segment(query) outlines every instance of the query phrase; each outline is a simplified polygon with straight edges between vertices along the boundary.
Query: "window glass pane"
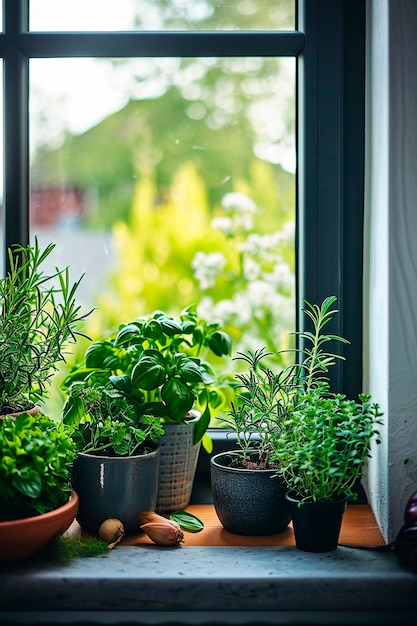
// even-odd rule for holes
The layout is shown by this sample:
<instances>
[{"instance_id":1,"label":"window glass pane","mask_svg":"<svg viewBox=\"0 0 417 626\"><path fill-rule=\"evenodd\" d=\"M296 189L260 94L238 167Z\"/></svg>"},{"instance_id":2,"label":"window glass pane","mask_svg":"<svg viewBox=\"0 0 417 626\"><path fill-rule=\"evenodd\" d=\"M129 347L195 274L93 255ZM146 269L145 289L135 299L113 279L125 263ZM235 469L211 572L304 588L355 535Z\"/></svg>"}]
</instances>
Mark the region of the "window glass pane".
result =
<instances>
[{"instance_id":1,"label":"window glass pane","mask_svg":"<svg viewBox=\"0 0 417 626\"><path fill-rule=\"evenodd\" d=\"M294 29L294 0L120 0L115 4L114 0L73 0L59 3L55 0L30 0L30 30L76 30L81 31L112 30L157 30L161 29L178 30L196 30L209 29L213 30L242 29L276 29L283 30Z\"/></svg>"},{"instance_id":2,"label":"window glass pane","mask_svg":"<svg viewBox=\"0 0 417 626\"><path fill-rule=\"evenodd\" d=\"M42 242L57 242L55 264L70 265L73 278L85 272L80 296L87 307L97 306L86 329L95 340L119 325L160 308L176 316L186 306L198 302L199 312L210 319L221 319L234 338L234 351L264 346L273 351L281 349L294 327L294 250L295 188L294 177L294 58L171 59L123 60L65 59L34 59L30 61L31 187L31 231Z\"/></svg>"}]
</instances>

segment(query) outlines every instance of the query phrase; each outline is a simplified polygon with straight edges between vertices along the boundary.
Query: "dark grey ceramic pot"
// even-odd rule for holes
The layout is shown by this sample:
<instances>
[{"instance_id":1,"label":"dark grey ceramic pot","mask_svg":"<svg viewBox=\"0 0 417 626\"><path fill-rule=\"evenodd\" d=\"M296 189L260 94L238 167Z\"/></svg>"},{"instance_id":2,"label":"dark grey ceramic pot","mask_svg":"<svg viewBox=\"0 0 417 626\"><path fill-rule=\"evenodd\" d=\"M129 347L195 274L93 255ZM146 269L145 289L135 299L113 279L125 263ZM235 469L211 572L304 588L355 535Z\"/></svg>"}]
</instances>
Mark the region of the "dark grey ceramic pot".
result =
<instances>
[{"instance_id":1,"label":"dark grey ceramic pot","mask_svg":"<svg viewBox=\"0 0 417 626\"><path fill-rule=\"evenodd\" d=\"M155 510L157 496L159 472L159 448L147 454L125 457L98 456L93 454L79 453L73 464L72 475L72 484L79 497L79 507L77 519L84 531L96 535L102 522L108 518L116 518L121 520L124 526L126 534L134 534L139 532L139 513L146 510Z\"/></svg>"},{"instance_id":2,"label":"dark grey ceramic pot","mask_svg":"<svg viewBox=\"0 0 417 626\"><path fill-rule=\"evenodd\" d=\"M276 477L272 478L274 471L270 470L242 469L230 466L231 459L236 456L237 452L225 452L216 455L210 459L211 471L211 483L214 506L219 520L227 531L240 535L257 536L274 534L282 531L288 526L290 519L289 509L285 499L285 488L280 478Z\"/></svg>"}]
</instances>

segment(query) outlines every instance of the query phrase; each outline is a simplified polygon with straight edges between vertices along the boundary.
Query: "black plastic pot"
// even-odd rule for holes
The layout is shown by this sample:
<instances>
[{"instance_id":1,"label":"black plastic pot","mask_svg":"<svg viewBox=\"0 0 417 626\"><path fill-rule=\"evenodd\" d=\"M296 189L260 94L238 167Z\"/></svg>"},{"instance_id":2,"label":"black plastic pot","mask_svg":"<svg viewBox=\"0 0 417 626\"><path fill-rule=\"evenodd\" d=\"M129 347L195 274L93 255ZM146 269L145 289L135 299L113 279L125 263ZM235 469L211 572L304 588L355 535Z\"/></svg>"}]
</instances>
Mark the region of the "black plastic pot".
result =
<instances>
[{"instance_id":1,"label":"black plastic pot","mask_svg":"<svg viewBox=\"0 0 417 626\"><path fill-rule=\"evenodd\" d=\"M348 499L346 495L332 501L314 502L301 502L290 494L286 494L286 499L289 505L295 538L296 546L299 550L310 552L323 552L332 551L337 548L343 516Z\"/></svg>"},{"instance_id":2,"label":"black plastic pot","mask_svg":"<svg viewBox=\"0 0 417 626\"><path fill-rule=\"evenodd\" d=\"M224 528L229 532L240 535L255 536L269 535L281 532L288 526L290 519L289 509L285 500L285 488L280 478L276 477L272 478L274 470L244 469L230 466L231 460L237 456L237 452L224 452L211 457L211 482L213 501L217 515Z\"/></svg>"}]
</instances>

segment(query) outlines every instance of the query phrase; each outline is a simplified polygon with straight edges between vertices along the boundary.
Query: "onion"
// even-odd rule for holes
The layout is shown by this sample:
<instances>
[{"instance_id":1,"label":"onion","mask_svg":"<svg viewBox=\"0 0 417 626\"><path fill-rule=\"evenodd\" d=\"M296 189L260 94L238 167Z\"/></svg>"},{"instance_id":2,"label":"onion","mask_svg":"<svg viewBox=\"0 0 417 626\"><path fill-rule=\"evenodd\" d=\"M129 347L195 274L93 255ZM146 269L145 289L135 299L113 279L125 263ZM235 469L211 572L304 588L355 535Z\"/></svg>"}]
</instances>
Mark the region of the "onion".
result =
<instances>
[{"instance_id":1,"label":"onion","mask_svg":"<svg viewBox=\"0 0 417 626\"><path fill-rule=\"evenodd\" d=\"M99 532L99 537L105 541L108 545L108 549L113 549L121 540L124 534L124 527L122 523L119 519L115 518L108 518L100 525Z\"/></svg>"}]
</instances>

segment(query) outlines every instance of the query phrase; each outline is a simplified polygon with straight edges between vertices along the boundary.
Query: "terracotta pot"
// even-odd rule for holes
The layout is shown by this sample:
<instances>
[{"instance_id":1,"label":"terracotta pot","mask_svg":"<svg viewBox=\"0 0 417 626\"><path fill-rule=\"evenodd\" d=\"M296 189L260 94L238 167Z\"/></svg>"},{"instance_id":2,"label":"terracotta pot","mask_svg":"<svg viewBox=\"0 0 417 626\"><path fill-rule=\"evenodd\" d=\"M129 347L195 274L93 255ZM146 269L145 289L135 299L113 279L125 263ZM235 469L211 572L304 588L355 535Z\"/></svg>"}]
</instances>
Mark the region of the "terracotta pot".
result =
<instances>
[{"instance_id":1,"label":"terracotta pot","mask_svg":"<svg viewBox=\"0 0 417 626\"><path fill-rule=\"evenodd\" d=\"M25 413L27 413L31 415L34 415L40 412L40 408L37 406L35 406L29 409L16 412L1 414L0 415L0 419L7 417L16 417Z\"/></svg>"},{"instance_id":2,"label":"terracotta pot","mask_svg":"<svg viewBox=\"0 0 417 626\"><path fill-rule=\"evenodd\" d=\"M68 502L56 509L47 513L27 518L12 521L0 522L0 564L10 563L19 561L36 553L45 548L55 535L60 534L66 531L73 521L78 510L79 501L77 493L73 492Z\"/></svg>"}]
</instances>

